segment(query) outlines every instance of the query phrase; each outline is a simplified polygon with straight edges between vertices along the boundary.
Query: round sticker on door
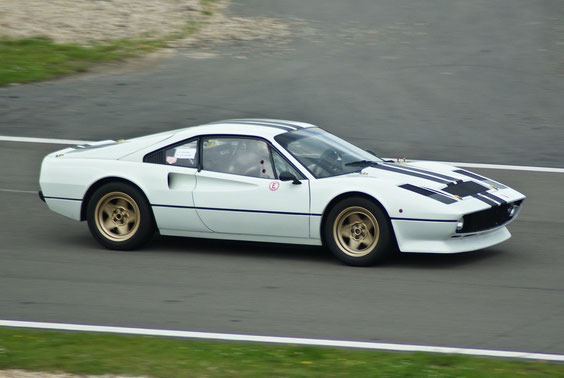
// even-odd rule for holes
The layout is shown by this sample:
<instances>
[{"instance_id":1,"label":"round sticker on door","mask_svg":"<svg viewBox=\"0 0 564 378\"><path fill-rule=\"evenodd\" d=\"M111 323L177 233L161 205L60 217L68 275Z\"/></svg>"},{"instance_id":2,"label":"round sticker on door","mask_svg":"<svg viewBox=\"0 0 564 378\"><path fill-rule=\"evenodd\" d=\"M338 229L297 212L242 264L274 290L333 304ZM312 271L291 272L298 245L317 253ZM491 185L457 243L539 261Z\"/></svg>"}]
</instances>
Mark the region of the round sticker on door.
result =
<instances>
[{"instance_id":1,"label":"round sticker on door","mask_svg":"<svg viewBox=\"0 0 564 378\"><path fill-rule=\"evenodd\" d=\"M279 186L280 186L279 182L275 181L271 181L269 185L269 189L272 191L274 191L278 190Z\"/></svg>"}]
</instances>

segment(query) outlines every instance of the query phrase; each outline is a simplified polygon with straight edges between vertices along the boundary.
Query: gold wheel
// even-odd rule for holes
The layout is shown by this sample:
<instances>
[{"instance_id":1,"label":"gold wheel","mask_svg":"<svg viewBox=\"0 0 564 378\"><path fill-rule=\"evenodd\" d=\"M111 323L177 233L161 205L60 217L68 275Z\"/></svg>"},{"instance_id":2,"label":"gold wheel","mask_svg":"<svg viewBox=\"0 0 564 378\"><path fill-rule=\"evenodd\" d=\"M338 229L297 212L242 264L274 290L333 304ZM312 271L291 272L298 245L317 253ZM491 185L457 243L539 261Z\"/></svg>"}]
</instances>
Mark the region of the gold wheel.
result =
<instances>
[{"instance_id":1,"label":"gold wheel","mask_svg":"<svg viewBox=\"0 0 564 378\"><path fill-rule=\"evenodd\" d=\"M140 222L140 211L138 206L131 196L121 192L111 192L104 195L98 202L95 209L95 224L100 233L107 239L117 242L122 242L127 240L134 236L139 228Z\"/></svg>"},{"instance_id":2,"label":"gold wheel","mask_svg":"<svg viewBox=\"0 0 564 378\"><path fill-rule=\"evenodd\" d=\"M333 233L334 239L341 251L350 256L355 257L361 257L365 256L374 250L379 240L380 234L380 228L378 222L372 213L363 207L353 206L345 209L338 215L333 225Z\"/></svg>"}]
</instances>

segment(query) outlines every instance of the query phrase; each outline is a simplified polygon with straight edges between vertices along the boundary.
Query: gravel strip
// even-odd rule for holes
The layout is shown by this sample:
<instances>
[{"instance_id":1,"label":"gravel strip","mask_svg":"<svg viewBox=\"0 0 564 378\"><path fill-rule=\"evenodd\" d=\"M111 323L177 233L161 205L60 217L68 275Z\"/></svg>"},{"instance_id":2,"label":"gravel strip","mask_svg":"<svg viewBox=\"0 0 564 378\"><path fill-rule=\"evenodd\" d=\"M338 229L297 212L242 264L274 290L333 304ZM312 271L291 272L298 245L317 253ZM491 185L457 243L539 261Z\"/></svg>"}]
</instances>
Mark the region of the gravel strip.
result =
<instances>
[{"instance_id":1,"label":"gravel strip","mask_svg":"<svg viewBox=\"0 0 564 378\"><path fill-rule=\"evenodd\" d=\"M1 0L0 5L0 35L18 38L44 36L61 43L71 42L86 43L97 42L112 39L130 38L145 35L150 39L156 39L179 30L186 25L187 20L202 17L201 12L202 8L198 0L74 0Z\"/></svg>"},{"instance_id":2,"label":"gravel strip","mask_svg":"<svg viewBox=\"0 0 564 378\"><path fill-rule=\"evenodd\" d=\"M0 36L15 38L47 37L58 43L72 43L90 44L109 40L130 38L157 39L171 35L185 28L190 20L203 21L204 25L199 32L186 39L172 42L170 47L188 47L199 44L222 43L237 40L251 40L286 37L291 33L288 25L278 20L270 18L251 19L245 18L231 18L224 16L222 12L229 4L229 0L222 0L214 4L215 9L212 15L205 15L203 7L199 0L12 0L0 0Z\"/></svg>"}]
</instances>

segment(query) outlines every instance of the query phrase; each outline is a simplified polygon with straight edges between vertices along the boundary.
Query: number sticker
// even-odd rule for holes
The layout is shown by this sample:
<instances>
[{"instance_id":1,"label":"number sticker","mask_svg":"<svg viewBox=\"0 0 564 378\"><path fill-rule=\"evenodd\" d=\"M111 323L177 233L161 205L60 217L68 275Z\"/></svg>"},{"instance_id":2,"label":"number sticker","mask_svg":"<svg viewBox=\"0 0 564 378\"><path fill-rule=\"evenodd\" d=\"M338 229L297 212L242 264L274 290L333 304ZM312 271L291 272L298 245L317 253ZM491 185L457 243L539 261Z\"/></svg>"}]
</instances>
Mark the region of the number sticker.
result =
<instances>
[{"instance_id":1,"label":"number sticker","mask_svg":"<svg viewBox=\"0 0 564 378\"><path fill-rule=\"evenodd\" d=\"M194 159L196 154L196 148L190 147L180 147L176 149L175 153L175 157L181 159Z\"/></svg>"},{"instance_id":2,"label":"number sticker","mask_svg":"<svg viewBox=\"0 0 564 378\"><path fill-rule=\"evenodd\" d=\"M279 186L280 186L279 182L275 181L271 181L269 185L269 189L272 191L274 191L278 190Z\"/></svg>"}]
</instances>

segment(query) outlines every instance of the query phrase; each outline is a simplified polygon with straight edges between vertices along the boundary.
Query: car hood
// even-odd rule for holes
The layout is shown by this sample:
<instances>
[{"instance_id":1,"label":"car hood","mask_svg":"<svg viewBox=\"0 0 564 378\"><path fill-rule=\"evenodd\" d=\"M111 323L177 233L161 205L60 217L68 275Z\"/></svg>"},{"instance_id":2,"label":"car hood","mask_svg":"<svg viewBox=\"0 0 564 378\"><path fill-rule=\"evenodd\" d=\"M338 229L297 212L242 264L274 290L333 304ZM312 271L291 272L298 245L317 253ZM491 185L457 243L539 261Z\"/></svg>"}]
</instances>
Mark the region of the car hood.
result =
<instances>
[{"instance_id":1,"label":"car hood","mask_svg":"<svg viewBox=\"0 0 564 378\"><path fill-rule=\"evenodd\" d=\"M398 163L386 162L365 168L361 171L360 175L379 179L389 184L449 203L465 197L488 196L487 191L506 189L505 185L472 172L448 165L439 163L419 161L404 163Z\"/></svg>"}]
</instances>

